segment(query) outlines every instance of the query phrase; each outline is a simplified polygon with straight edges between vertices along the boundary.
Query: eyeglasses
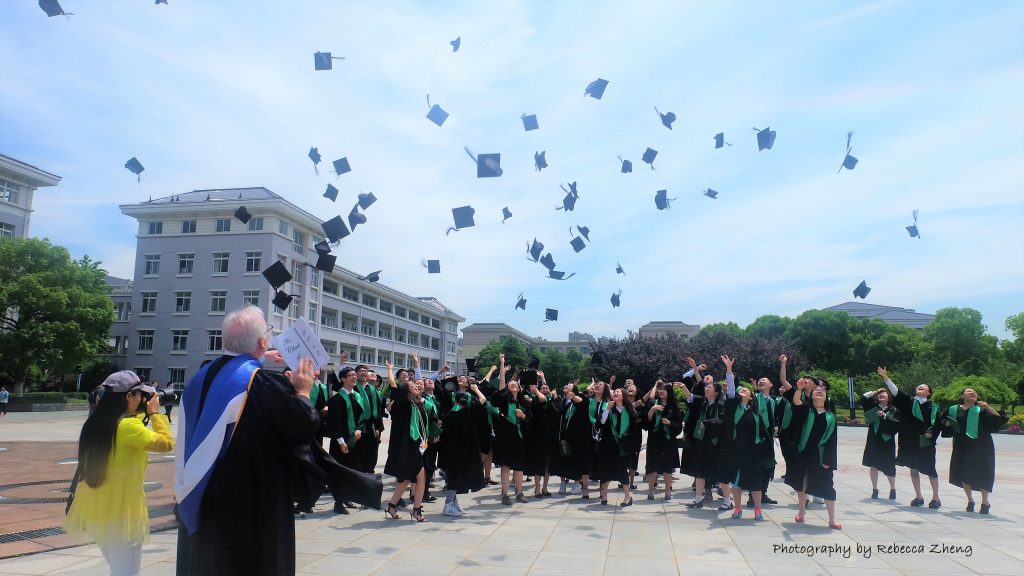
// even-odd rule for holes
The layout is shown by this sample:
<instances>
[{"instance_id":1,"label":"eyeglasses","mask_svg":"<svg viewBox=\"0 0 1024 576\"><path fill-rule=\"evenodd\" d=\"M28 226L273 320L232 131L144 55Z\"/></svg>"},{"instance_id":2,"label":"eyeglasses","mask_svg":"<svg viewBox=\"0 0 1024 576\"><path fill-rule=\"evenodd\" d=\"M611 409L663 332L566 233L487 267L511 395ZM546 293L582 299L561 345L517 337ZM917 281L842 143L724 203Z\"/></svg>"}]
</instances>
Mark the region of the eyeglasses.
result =
<instances>
[{"instance_id":1,"label":"eyeglasses","mask_svg":"<svg viewBox=\"0 0 1024 576\"><path fill-rule=\"evenodd\" d=\"M267 329L263 334L264 336L270 333L271 333L274 328L274 326L268 324L268 328Z\"/></svg>"}]
</instances>

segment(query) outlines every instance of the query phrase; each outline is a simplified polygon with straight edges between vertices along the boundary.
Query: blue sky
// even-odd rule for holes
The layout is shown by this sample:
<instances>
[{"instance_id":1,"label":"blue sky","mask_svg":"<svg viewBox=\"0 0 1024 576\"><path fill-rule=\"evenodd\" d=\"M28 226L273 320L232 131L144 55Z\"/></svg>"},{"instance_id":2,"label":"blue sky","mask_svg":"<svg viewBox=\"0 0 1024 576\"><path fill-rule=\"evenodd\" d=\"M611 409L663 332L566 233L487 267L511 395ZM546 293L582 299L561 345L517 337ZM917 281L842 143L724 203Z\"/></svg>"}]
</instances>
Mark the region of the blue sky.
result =
<instances>
[{"instance_id":1,"label":"blue sky","mask_svg":"<svg viewBox=\"0 0 1024 576\"><path fill-rule=\"evenodd\" d=\"M863 279L873 288L866 302L932 311L951 305L979 308L991 333L1005 337L1004 319L1024 308L1024 4L1016 1L738 2L303 2L170 0L168 7L145 0L62 0L72 18L46 18L34 0L0 2L0 151L64 177L60 185L37 194L31 232L102 261L113 275L131 276L136 226L116 206L201 188L265 186L325 220L351 206L357 193L371 191L380 199L367 213L369 222L337 249L340 264L361 273L383 268L382 281L409 294L435 296L473 322L506 322L529 334L560 340L570 329L617 337L651 320L748 323L761 314L790 315L851 300L851 290ZM525 260L525 243L535 237L551 250L559 268L577 275L564 283L550 280L541 266ZM502 153L502 177L479 180L463 146L477 153ZM453 207L470 204L476 209L476 227L445 236ZM592 243L578 255L569 248L569 227L588 225ZM440 129L425 118L427 93L452 115ZM568 181L577 181L580 198L574 212L555 211ZM347 57L328 73L312 70L315 50ZM775 148L758 152L753 126L777 131ZM584 88L598 76L610 81L602 101L584 97ZM837 175L849 130L858 166ZM354 171L335 179L326 162L347 155ZM140 184L122 165L133 155L147 166ZM654 195L661 188L677 199L667 211L655 210ZM919 208L922 240L910 239L904 229ZM305 155L315 145L325 159L318 177ZM329 181L342 190L337 206L319 196ZM420 258L440 258L443 274L427 275ZM537 113L541 129L525 133L519 116ZM654 172L639 160L647 146L659 150ZM678 116L671 132L662 126L653 107ZM536 173L532 154L545 149L549 168ZM733 146L714 150L713 135L723 131ZM559 322L542 324L546 307L560 309ZM620 174L618 155L634 162L633 174ZM513 310L519 292L529 299L526 312ZM622 289L622 307L613 310L608 297ZM500 211L506 205L515 216L502 226ZM717 201L700 195L708 186L720 192ZM448 42L459 35L462 49L453 54Z\"/></svg>"}]
</instances>

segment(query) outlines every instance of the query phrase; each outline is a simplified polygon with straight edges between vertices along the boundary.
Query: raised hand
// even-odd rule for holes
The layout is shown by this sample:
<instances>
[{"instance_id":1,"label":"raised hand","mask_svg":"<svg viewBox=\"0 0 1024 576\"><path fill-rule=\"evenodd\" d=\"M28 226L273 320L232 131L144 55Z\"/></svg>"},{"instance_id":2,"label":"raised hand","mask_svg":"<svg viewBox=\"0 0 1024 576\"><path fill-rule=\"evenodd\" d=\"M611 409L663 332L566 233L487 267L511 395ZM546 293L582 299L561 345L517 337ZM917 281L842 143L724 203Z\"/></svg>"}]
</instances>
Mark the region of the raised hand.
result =
<instances>
[{"instance_id":1,"label":"raised hand","mask_svg":"<svg viewBox=\"0 0 1024 576\"><path fill-rule=\"evenodd\" d=\"M887 371L885 367L877 367L877 372L882 379L884 380L888 380L889 378Z\"/></svg>"},{"instance_id":2,"label":"raised hand","mask_svg":"<svg viewBox=\"0 0 1024 576\"><path fill-rule=\"evenodd\" d=\"M694 369L696 370L698 367L696 361L692 358L687 356L686 360L689 366Z\"/></svg>"},{"instance_id":3,"label":"raised hand","mask_svg":"<svg viewBox=\"0 0 1024 576\"><path fill-rule=\"evenodd\" d=\"M720 358L727 368L727 372L731 372L733 366L736 360L731 358L727 355L722 355Z\"/></svg>"},{"instance_id":4,"label":"raised hand","mask_svg":"<svg viewBox=\"0 0 1024 576\"><path fill-rule=\"evenodd\" d=\"M786 354L780 354L779 359L780 363L783 365L787 364L788 360Z\"/></svg>"},{"instance_id":5,"label":"raised hand","mask_svg":"<svg viewBox=\"0 0 1024 576\"><path fill-rule=\"evenodd\" d=\"M520 409L518 407L515 411L517 418L521 419L525 419L525 415L524 412Z\"/></svg>"},{"instance_id":6,"label":"raised hand","mask_svg":"<svg viewBox=\"0 0 1024 576\"><path fill-rule=\"evenodd\" d=\"M609 380L609 386L610 386L614 384L616 380L616 375L612 374Z\"/></svg>"},{"instance_id":7,"label":"raised hand","mask_svg":"<svg viewBox=\"0 0 1024 576\"><path fill-rule=\"evenodd\" d=\"M698 371L706 371L707 369L707 365L702 363L697 368Z\"/></svg>"},{"instance_id":8,"label":"raised hand","mask_svg":"<svg viewBox=\"0 0 1024 576\"><path fill-rule=\"evenodd\" d=\"M347 362L350 357L350 355L349 351L345 350L341 353L340 358L341 365L342 364L348 363Z\"/></svg>"}]
</instances>

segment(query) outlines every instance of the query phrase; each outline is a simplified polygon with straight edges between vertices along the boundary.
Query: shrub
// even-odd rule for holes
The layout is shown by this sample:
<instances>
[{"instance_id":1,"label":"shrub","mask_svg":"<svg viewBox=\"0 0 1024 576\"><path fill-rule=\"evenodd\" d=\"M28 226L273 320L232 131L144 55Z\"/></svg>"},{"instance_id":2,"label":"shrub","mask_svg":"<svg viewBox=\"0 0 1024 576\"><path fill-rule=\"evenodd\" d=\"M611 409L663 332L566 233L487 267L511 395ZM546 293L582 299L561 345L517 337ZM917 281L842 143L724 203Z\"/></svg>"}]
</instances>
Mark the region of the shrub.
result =
<instances>
[{"instance_id":1,"label":"shrub","mask_svg":"<svg viewBox=\"0 0 1024 576\"><path fill-rule=\"evenodd\" d=\"M1019 428L1024 427L1024 414L1019 414L1013 416L1009 418L1008 424L1010 427L1015 426Z\"/></svg>"},{"instance_id":2,"label":"shrub","mask_svg":"<svg viewBox=\"0 0 1024 576\"><path fill-rule=\"evenodd\" d=\"M934 390L932 399L940 404L949 405L960 402L960 395L965 388L973 388L978 394L979 400L992 404L1003 405L1008 405L1015 396L1015 392L1005 383L991 377L972 375L955 379L947 385Z\"/></svg>"},{"instance_id":3,"label":"shrub","mask_svg":"<svg viewBox=\"0 0 1024 576\"><path fill-rule=\"evenodd\" d=\"M12 395L10 399L11 403L24 404L63 403L87 403L87 393L71 393L67 394L58 392L28 392L19 397Z\"/></svg>"}]
</instances>

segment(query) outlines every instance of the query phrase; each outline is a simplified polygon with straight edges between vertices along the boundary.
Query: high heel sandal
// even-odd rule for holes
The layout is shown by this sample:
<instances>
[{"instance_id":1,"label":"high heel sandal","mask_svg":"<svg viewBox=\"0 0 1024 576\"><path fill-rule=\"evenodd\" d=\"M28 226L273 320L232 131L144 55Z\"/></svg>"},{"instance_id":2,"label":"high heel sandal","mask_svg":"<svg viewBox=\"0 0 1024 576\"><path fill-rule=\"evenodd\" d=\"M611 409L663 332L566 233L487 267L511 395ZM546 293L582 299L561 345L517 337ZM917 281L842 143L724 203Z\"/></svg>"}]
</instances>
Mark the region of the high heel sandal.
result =
<instances>
[{"instance_id":1,"label":"high heel sandal","mask_svg":"<svg viewBox=\"0 0 1024 576\"><path fill-rule=\"evenodd\" d=\"M797 523L804 523L806 518L802 515L799 514L795 516L794 521Z\"/></svg>"},{"instance_id":2,"label":"high heel sandal","mask_svg":"<svg viewBox=\"0 0 1024 576\"><path fill-rule=\"evenodd\" d=\"M387 507L385 511L385 519L399 519L398 511L398 507L394 504L389 501L387 504Z\"/></svg>"},{"instance_id":3,"label":"high heel sandal","mask_svg":"<svg viewBox=\"0 0 1024 576\"><path fill-rule=\"evenodd\" d=\"M828 524L830 528L836 530L842 530L842 525L838 523L832 523Z\"/></svg>"},{"instance_id":4,"label":"high heel sandal","mask_svg":"<svg viewBox=\"0 0 1024 576\"><path fill-rule=\"evenodd\" d=\"M422 513L423 508L422 507L414 507L410 513L410 518L418 522L430 522Z\"/></svg>"}]
</instances>

